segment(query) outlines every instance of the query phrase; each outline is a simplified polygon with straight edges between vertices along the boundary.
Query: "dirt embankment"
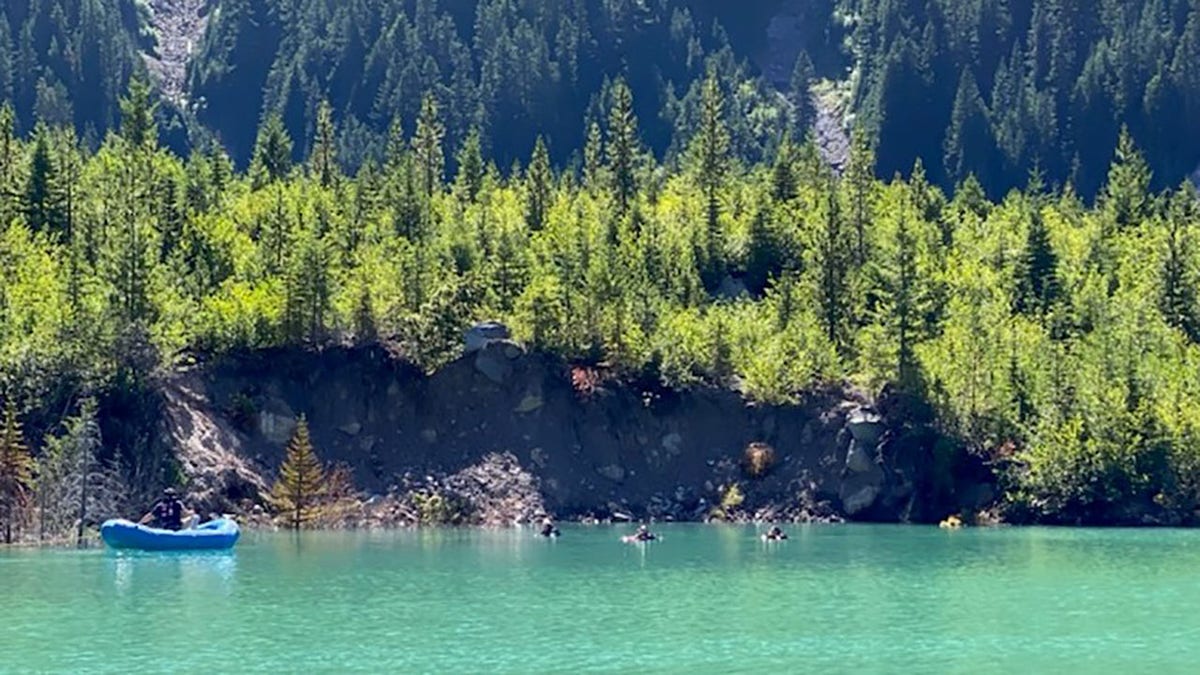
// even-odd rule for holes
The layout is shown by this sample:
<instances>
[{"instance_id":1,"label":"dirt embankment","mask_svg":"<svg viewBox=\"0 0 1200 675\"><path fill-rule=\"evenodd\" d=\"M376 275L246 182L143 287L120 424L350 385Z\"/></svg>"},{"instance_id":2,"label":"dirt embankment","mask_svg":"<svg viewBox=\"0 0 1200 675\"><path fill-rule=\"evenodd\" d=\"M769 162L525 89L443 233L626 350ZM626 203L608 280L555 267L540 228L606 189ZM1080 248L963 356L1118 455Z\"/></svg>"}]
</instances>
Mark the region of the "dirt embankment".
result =
<instances>
[{"instance_id":1,"label":"dirt embankment","mask_svg":"<svg viewBox=\"0 0 1200 675\"><path fill-rule=\"evenodd\" d=\"M987 473L946 448L930 430L883 416L865 402L840 392L815 393L798 406L753 406L733 392L716 390L677 392L653 387L597 382L592 371L577 369L506 342L494 342L427 377L379 347L276 351L226 359L181 373L164 385L164 429L190 479L193 498L205 508L258 513L299 414L307 417L316 449L324 461L348 465L360 494L344 518L346 525L394 525L429 519L431 507L453 522L499 523L528 521L544 512L563 518L733 519L931 521L990 501Z\"/></svg>"}]
</instances>

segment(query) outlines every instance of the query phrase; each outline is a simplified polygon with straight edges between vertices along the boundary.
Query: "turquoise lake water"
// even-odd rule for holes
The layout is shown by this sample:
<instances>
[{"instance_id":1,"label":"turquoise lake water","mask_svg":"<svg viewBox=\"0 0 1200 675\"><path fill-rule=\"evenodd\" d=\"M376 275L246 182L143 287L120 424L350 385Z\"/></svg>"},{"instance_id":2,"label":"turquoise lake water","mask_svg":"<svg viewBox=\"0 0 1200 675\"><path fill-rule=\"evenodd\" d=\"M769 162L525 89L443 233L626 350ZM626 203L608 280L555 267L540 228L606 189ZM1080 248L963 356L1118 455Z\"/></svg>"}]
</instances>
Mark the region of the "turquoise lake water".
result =
<instances>
[{"instance_id":1,"label":"turquoise lake water","mask_svg":"<svg viewBox=\"0 0 1200 675\"><path fill-rule=\"evenodd\" d=\"M662 541L629 546L616 541L628 528L566 527L560 540L541 540L528 531L439 530L368 534L249 534L228 554L132 554L103 551L0 551L0 672L621 672L1006 673L1197 672L1200 668L1200 532L1177 530L1002 529L949 531L911 527L834 526L794 528L787 543L763 544L752 527L661 526Z\"/></svg>"}]
</instances>

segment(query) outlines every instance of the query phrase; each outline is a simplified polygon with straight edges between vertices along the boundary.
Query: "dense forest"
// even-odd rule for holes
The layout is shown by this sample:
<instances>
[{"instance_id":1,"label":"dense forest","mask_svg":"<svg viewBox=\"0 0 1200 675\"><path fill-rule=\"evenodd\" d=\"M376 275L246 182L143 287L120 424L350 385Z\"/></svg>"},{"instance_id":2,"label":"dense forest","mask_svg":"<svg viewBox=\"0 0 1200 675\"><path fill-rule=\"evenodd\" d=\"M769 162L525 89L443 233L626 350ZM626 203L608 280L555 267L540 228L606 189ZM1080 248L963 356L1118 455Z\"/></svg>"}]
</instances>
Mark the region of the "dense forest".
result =
<instances>
[{"instance_id":1,"label":"dense forest","mask_svg":"<svg viewBox=\"0 0 1200 675\"><path fill-rule=\"evenodd\" d=\"M762 0L742 4L703 0L476 0L409 0L331 3L321 0L215 0L208 9L206 26L186 67L185 101L160 105L157 117L164 144L181 154L219 142L239 168L250 163L257 126L275 114L294 139L312 138L320 103L327 102L337 123L339 159L352 174L368 157L380 164L391 127L413 133L424 93L433 92L442 104L447 145L456 148L477 132L483 153L502 168L525 159L536 137L543 137L556 168L579 166L591 123L601 121L615 80L622 77L634 94L645 148L661 162L674 167L698 120L700 86L710 67L716 68L731 113L729 122L735 158L751 163L768 160L785 129L800 140L822 105L847 129L861 125L877 148L879 175L907 174L919 157L930 181L948 192L972 174L993 200L1022 185L1035 168L1052 187L1068 185L1088 202L1099 193L1122 125L1139 139L1159 190L1176 184L1200 165L1200 139L1188 126L1200 110L1200 6L1193 0ZM90 149L95 150L119 116L117 101L131 75L145 71L140 55L156 55L161 41L151 10L131 0L48 0L0 7L0 98L13 100L18 129L27 134L38 120L54 125L71 122ZM792 47L773 53L765 40L772 17L797 16L782 41ZM770 81L761 73L782 68L793 76ZM302 159L312 148L297 142L292 160Z\"/></svg>"},{"instance_id":2,"label":"dense forest","mask_svg":"<svg viewBox=\"0 0 1200 675\"><path fill-rule=\"evenodd\" d=\"M950 199L915 164L908 179L876 180L871 145L860 134L841 176L823 162L813 144L783 141L770 161L745 165L734 160L729 102L714 70L702 83L697 124L676 165L662 165L646 154L632 90L618 79L600 121L591 127L579 171L557 171L543 142L535 141L521 167L503 171L485 157L475 134L453 149L446 144L444 104L427 93L410 135L394 127L381 162L367 161L355 177L341 169L334 114L321 104L312 138L297 141L274 116L259 130L250 169L242 174L218 147L179 158L159 145L150 89L137 80L122 104L121 133L108 135L95 153L82 148L71 127L38 126L27 141L15 137L12 111L0 113L0 311L0 374L6 398L33 418L84 393L133 391L156 371L201 356L276 346L384 340L429 370L460 354L462 330L478 319L503 319L531 346L603 368L611 378L676 387L733 386L759 402L788 402L824 386L903 394L949 438L1004 467L1013 514L1028 519L1124 521L1149 508L1175 519L1190 519L1197 504L1200 454L1200 314L1196 241L1200 212L1192 185L1155 194L1152 173L1128 133L1123 133L1096 206L1088 208L1073 190L1051 191L1039 173L997 203L970 177ZM135 446L111 442L126 469L148 475ZM312 148L302 163L291 162L297 142Z\"/></svg>"},{"instance_id":3,"label":"dense forest","mask_svg":"<svg viewBox=\"0 0 1200 675\"><path fill-rule=\"evenodd\" d=\"M1180 181L1200 164L1200 139L1191 123L1200 111L1200 4L1189 0L850 0L844 9L852 18L857 108L880 140L880 168L884 176L911 166L914 157L922 157L934 181L949 187L973 173L993 196L1003 194L1036 167L1056 186L1070 182L1078 193L1091 197L1101 188L1120 127L1127 126L1142 143L1160 188Z\"/></svg>"}]
</instances>

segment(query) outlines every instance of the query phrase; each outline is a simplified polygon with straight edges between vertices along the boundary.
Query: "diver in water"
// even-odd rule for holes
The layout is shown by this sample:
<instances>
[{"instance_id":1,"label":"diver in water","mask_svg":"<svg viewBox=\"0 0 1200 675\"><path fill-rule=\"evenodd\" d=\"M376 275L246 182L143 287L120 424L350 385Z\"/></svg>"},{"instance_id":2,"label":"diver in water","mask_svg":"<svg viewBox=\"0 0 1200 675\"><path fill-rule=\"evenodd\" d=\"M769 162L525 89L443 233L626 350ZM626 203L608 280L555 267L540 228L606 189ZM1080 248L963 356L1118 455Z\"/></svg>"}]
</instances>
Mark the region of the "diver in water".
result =
<instances>
[{"instance_id":1,"label":"diver in water","mask_svg":"<svg viewBox=\"0 0 1200 675\"><path fill-rule=\"evenodd\" d=\"M765 540L776 541L786 540L788 537L779 526L773 526L764 537Z\"/></svg>"},{"instance_id":2,"label":"diver in water","mask_svg":"<svg viewBox=\"0 0 1200 675\"><path fill-rule=\"evenodd\" d=\"M543 518L542 527L540 532L540 536L550 538L559 536L560 532L554 525L553 520L549 517Z\"/></svg>"},{"instance_id":3,"label":"diver in water","mask_svg":"<svg viewBox=\"0 0 1200 675\"><path fill-rule=\"evenodd\" d=\"M656 539L656 535L650 532L645 524L641 524L633 537L634 540L639 542L652 541Z\"/></svg>"},{"instance_id":4,"label":"diver in water","mask_svg":"<svg viewBox=\"0 0 1200 675\"><path fill-rule=\"evenodd\" d=\"M162 496L139 522L144 525L148 524L153 528L177 531L184 529L185 520L189 529L195 526L198 517L185 507L174 488L169 487L163 490Z\"/></svg>"}]
</instances>

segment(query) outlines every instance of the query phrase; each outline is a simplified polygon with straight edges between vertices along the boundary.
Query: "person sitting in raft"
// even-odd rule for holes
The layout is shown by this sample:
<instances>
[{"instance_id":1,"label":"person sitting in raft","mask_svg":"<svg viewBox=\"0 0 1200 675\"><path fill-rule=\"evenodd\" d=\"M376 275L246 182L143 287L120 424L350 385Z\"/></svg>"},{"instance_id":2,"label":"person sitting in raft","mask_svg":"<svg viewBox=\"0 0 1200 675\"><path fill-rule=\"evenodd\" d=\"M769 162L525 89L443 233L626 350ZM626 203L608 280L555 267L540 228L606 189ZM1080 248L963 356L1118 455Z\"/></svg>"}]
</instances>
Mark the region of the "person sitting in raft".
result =
<instances>
[{"instance_id":1,"label":"person sitting in raft","mask_svg":"<svg viewBox=\"0 0 1200 675\"><path fill-rule=\"evenodd\" d=\"M551 518L547 517L543 519L542 526L540 533L540 536L549 538L550 537L556 537L560 534L559 530L555 527Z\"/></svg>"},{"instance_id":2,"label":"person sitting in raft","mask_svg":"<svg viewBox=\"0 0 1200 675\"><path fill-rule=\"evenodd\" d=\"M194 526L198 517L186 508L174 488L169 487L164 489L162 497L156 502L150 511L138 523L144 525L148 524L153 528L177 531L184 529L185 513L189 529Z\"/></svg>"},{"instance_id":3,"label":"person sitting in raft","mask_svg":"<svg viewBox=\"0 0 1200 675\"><path fill-rule=\"evenodd\" d=\"M783 532L779 526L773 526L764 537L766 540L775 541L787 540L787 534Z\"/></svg>"}]
</instances>

